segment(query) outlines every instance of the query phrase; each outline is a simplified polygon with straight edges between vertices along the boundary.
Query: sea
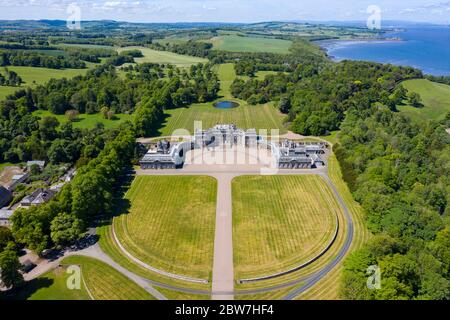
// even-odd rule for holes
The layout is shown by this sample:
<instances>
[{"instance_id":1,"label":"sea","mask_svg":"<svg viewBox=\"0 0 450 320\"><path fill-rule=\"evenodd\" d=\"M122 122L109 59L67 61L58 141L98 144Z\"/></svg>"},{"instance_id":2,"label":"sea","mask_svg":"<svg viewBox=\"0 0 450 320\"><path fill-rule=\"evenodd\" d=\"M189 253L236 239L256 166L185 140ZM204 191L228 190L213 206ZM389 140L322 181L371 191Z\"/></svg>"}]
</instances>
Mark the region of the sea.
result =
<instances>
[{"instance_id":1,"label":"sea","mask_svg":"<svg viewBox=\"0 0 450 320\"><path fill-rule=\"evenodd\" d=\"M395 64L393 65L409 66L421 69L424 73L439 76L450 76L450 26L444 25L431 25L422 24L418 25L409 25L398 28L392 32L386 32L381 40L353 41L340 40L320 41L316 42L325 49L330 57L335 61L348 60L361 60Z\"/></svg>"}]
</instances>

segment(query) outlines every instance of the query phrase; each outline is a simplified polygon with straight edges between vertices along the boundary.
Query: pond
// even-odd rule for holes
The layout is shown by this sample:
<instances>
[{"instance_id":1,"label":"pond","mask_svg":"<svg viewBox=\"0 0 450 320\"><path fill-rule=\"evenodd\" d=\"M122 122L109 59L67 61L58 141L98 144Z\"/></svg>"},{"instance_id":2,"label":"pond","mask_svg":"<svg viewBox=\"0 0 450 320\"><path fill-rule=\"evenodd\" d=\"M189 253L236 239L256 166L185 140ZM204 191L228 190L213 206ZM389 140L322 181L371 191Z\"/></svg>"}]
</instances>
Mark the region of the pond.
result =
<instances>
[{"instance_id":1,"label":"pond","mask_svg":"<svg viewBox=\"0 0 450 320\"><path fill-rule=\"evenodd\" d=\"M229 101L222 101L220 102L214 103L214 107L220 109L230 109L239 107L239 104L235 102Z\"/></svg>"}]
</instances>

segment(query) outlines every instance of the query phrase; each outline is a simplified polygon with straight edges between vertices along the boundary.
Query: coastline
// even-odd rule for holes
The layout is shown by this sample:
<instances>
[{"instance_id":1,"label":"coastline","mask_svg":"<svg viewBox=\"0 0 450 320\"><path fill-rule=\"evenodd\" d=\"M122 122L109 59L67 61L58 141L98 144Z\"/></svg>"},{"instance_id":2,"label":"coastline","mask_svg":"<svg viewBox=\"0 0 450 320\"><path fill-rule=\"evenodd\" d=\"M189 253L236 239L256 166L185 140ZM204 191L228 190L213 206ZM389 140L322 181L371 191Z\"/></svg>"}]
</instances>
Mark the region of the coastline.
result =
<instances>
[{"instance_id":1,"label":"coastline","mask_svg":"<svg viewBox=\"0 0 450 320\"><path fill-rule=\"evenodd\" d=\"M380 63L386 63L399 66L407 66L422 70L424 74L428 74L438 76L450 76L450 60L446 59L450 54L450 47L444 38L449 35L450 30L444 27L422 28L414 27L403 30L397 30L385 33L379 36L367 38L343 39L332 39L313 41L332 61L337 62L345 60L368 61Z\"/></svg>"}]
</instances>

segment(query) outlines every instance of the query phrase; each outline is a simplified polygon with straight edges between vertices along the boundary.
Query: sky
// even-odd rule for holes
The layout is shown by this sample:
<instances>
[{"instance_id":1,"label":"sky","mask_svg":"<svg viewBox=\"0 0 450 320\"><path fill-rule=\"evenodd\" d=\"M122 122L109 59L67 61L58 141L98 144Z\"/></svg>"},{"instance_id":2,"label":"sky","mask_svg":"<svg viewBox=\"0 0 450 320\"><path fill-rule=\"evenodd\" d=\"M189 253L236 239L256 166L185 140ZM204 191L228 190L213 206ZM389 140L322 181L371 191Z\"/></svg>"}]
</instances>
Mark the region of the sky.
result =
<instances>
[{"instance_id":1,"label":"sky","mask_svg":"<svg viewBox=\"0 0 450 320\"><path fill-rule=\"evenodd\" d=\"M89 0L0 0L0 19L6 20L25 19L59 19L66 20L70 15L67 11L70 4L74 3L80 8L81 20L111 20L137 22L250 22L273 21L366 21L370 15L366 10L371 4L380 7L382 20L394 20L445 23L450 23L450 0L444 0L278 0Z\"/></svg>"}]
</instances>

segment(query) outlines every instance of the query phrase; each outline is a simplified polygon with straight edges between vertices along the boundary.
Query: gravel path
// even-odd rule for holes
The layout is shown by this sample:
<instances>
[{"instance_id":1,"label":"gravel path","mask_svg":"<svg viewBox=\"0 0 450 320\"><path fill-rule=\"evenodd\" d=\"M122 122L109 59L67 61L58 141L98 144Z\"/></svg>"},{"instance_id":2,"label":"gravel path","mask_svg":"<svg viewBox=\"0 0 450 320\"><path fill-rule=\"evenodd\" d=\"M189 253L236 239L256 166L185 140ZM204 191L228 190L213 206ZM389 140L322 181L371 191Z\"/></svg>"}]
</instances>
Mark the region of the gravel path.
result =
<instances>
[{"instance_id":1,"label":"gravel path","mask_svg":"<svg viewBox=\"0 0 450 320\"><path fill-rule=\"evenodd\" d=\"M214 260L213 267L212 290L214 292L233 292L234 290L233 246L232 231L232 204L231 183L234 176L230 174L217 174L216 177L218 181L217 200L215 237L214 248ZM231 294L212 294L212 300L233 300L233 295Z\"/></svg>"}]
</instances>

